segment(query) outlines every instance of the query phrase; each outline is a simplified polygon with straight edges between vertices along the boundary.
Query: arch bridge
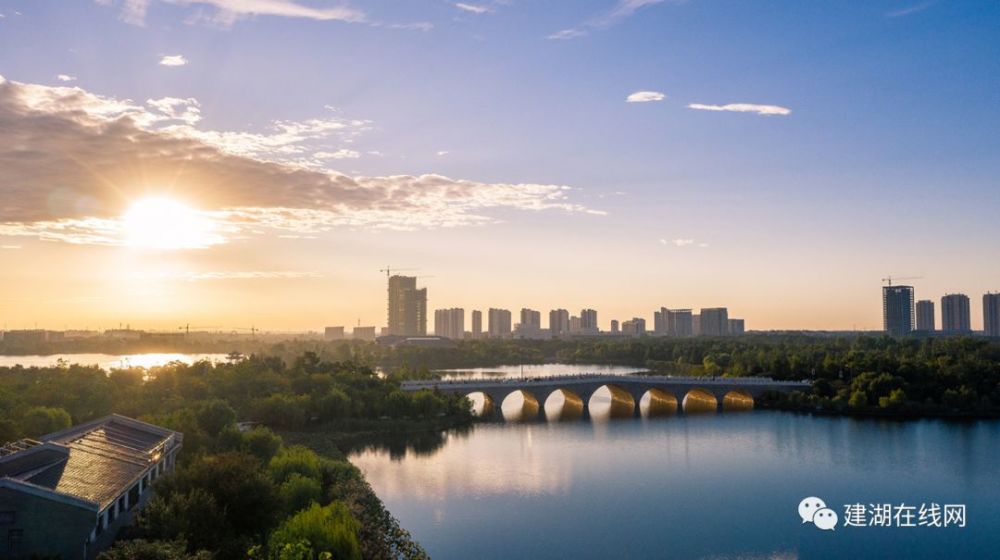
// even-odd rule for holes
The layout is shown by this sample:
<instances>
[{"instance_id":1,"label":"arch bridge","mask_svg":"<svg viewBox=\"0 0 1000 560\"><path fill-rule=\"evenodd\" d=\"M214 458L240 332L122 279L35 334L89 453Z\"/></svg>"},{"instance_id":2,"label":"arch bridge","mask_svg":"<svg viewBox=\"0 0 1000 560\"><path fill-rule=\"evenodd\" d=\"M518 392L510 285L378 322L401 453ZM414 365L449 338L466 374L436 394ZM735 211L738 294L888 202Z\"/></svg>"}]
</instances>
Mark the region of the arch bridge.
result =
<instances>
[{"instance_id":1,"label":"arch bridge","mask_svg":"<svg viewBox=\"0 0 1000 560\"><path fill-rule=\"evenodd\" d=\"M402 391L435 390L445 394L471 395L481 392L484 402L483 416L503 419L501 404L511 395L519 392L523 400L520 418L546 420L545 402L558 392L563 397L564 403L558 419L589 418L591 397L601 388L606 388L611 397L610 412L611 417L642 416L640 402L645 402L648 416L656 416L686 413L752 409L755 399L769 391L786 392L811 388L810 381L780 381L768 378L674 377L669 376L585 374L581 375L527 378L407 381L402 383Z\"/></svg>"}]
</instances>

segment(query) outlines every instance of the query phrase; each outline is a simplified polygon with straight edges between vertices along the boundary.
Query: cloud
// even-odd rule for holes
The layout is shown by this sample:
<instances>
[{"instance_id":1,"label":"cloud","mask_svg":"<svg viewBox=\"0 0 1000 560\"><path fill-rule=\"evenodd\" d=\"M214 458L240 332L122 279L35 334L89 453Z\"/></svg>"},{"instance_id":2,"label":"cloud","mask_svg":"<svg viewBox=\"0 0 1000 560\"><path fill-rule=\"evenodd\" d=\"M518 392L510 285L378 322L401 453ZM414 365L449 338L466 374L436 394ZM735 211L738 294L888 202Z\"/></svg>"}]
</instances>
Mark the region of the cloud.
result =
<instances>
[{"instance_id":1,"label":"cloud","mask_svg":"<svg viewBox=\"0 0 1000 560\"><path fill-rule=\"evenodd\" d=\"M412 22L410 23L400 23L386 24L383 26L389 29L414 30L427 32L431 31L434 27L433 23L427 22Z\"/></svg>"},{"instance_id":2,"label":"cloud","mask_svg":"<svg viewBox=\"0 0 1000 560\"><path fill-rule=\"evenodd\" d=\"M596 30L611 27L630 17L643 8L667 2L675 4L681 4L686 0L618 0L614 7L609 11L599 14L577 27L565 29L549 35L547 39L560 40L574 39L587 35L589 30Z\"/></svg>"},{"instance_id":3,"label":"cloud","mask_svg":"<svg viewBox=\"0 0 1000 560\"><path fill-rule=\"evenodd\" d=\"M454 7L462 11L463 11L479 15L484 14L491 13L492 9L488 6L484 5L463 3L459 2L454 4L453 3Z\"/></svg>"},{"instance_id":4,"label":"cloud","mask_svg":"<svg viewBox=\"0 0 1000 560\"><path fill-rule=\"evenodd\" d=\"M164 55L158 63L163 66L174 67L183 66L187 64L188 60L182 55Z\"/></svg>"},{"instance_id":5,"label":"cloud","mask_svg":"<svg viewBox=\"0 0 1000 560\"><path fill-rule=\"evenodd\" d=\"M62 82L71 82L76 80L77 78L75 76L71 76L66 74L57 74L56 79Z\"/></svg>"},{"instance_id":6,"label":"cloud","mask_svg":"<svg viewBox=\"0 0 1000 560\"><path fill-rule=\"evenodd\" d=\"M752 104L741 103L722 105L715 105L694 103L688 105L688 108L698 110L733 112L745 112L754 113L767 116L779 115L783 116L788 115L793 111L789 109L781 106Z\"/></svg>"},{"instance_id":7,"label":"cloud","mask_svg":"<svg viewBox=\"0 0 1000 560\"><path fill-rule=\"evenodd\" d=\"M924 11L932 6L936 3L936 0L932 1L928 1L922 2L906 7L891 11L885 14L886 17L892 18L901 17Z\"/></svg>"},{"instance_id":8,"label":"cloud","mask_svg":"<svg viewBox=\"0 0 1000 560\"><path fill-rule=\"evenodd\" d=\"M667 97L664 93L655 91L638 91L629 95L626 99L626 103L635 103L658 102L663 100Z\"/></svg>"},{"instance_id":9,"label":"cloud","mask_svg":"<svg viewBox=\"0 0 1000 560\"><path fill-rule=\"evenodd\" d=\"M179 200L202 213L223 241L262 234L308 235L343 227L402 230L480 225L498 222L497 211L541 211L602 214L571 200L573 189L565 185L525 183L487 183L436 175L350 176L325 167L313 156L325 143L340 142L366 129L366 121L331 118L275 122L264 132L217 131L195 128L201 114L197 100L168 97L139 104L130 100L98 95L79 88L18 83L0 78L0 189L0 236L24 236L69 243L109 245L124 245L122 215L135 201L153 195Z\"/></svg>"},{"instance_id":10,"label":"cloud","mask_svg":"<svg viewBox=\"0 0 1000 560\"><path fill-rule=\"evenodd\" d=\"M143 25L149 6L156 1L186 7L206 8L215 9L214 14L208 19L227 26L240 19L255 16L271 16L329 21L360 22L365 21L366 17L362 11L343 6L322 8L308 6L292 0L123 0L119 3L114 0L95 0L100 4L106 5L121 4L121 19L130 24Z\"/></svg>"},{"instance_id":11,"label":"cloud","mask_svg":"<svg viewBox=\"0 0 1000 560\"><path fill-rule=\"evenodd\" d=\"M552 40L569 40L584 36L586 35L586 32L576 29L564 29L549 35L545 38Z\"/></svg>"},{"instance_id":12,"label":"cloud","mask_svg":"<svg viewBox=\"0 0 1000 560\"><path fill-rule=\"evenodd\" d=\"M701 248L705 248L709 246L709 244L704 242L698 242L694 239L688 238L677 238L669 240L662 238L658 240L661 245L672 245L679 248L696 246Z\"/></svg>"},{"instance_id":13,"label":"cloud","mask_svg":"<svg viewBox=\"0 0 1000 560\"><path fill-rule=\"evenodd\" d=\"M22 248L22 246L18 245L0 245L0 250L18 250Z\"/></svg>"},{"instance_id":14,"label":"cloud","mask_svg":"<svg viewBox=\"0 0 1000 560\"><path fill-rule=\"evenodd\" d=\"M436 152L436 154L437 156L442 157L447 155L451 152L447 150L440 150Z\"/></svg>"},{"instance_id":15,"label":"cloud","mask_svg":"<svg viewBox=\"0 0 1000 560\"><path fill-rule=\"evenodd\" d=\"M356 159L361 157L361 153L357 151L348 149L341 149L334 152L325 152L323 151L313 154L315 158L320 159Z\"/></svg>"}]
</instances>

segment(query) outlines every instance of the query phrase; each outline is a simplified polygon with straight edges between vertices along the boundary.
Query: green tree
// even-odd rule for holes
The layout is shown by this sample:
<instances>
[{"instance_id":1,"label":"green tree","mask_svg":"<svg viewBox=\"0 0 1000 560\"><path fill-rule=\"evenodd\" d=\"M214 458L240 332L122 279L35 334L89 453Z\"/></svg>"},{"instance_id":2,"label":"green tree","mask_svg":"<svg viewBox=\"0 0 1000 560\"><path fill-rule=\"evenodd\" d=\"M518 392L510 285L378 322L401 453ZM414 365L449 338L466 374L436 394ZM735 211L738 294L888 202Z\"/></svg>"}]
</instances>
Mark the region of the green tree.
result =
<instances>
[{"instance_id":1,"label":"green tree","mask_svg":"<svg viewBox=\"0 0 1000 560\"><path fill-rule=\"evenodd\" d=\"M320 481L303 476L297 473L292 473L285 482L281 484L279 491L286 512L292 514L304 509L314 503L319 503L322 498L323 493Z\"/></svg>"},{"instance_id":2,"label":"green tree","mask_svg":"<svg viewBox=\"0 0 1000 560\"><path fill-rule=\"evenodd\" d=\"M292 446L284 449L270 461L268 467L272 480L279 484L283 483L295 473L319 481L321 473L321 462L319 456L310 449L300 446Z\"/></svg>"},{"instance_id":3,"label":"green tree","mask_svg":"<svg viewBox=\"0 0 1000 560\"><path fill-rule=\"evenodd\" d=\"M188 553L186 544L182 541L149 541L138 539L139 540L117 541L112 548L98 555L98 560L212 560L212 554L207 551L201 551L194 553Z\"/></svg>"},{"instance_id":4,"label":"green tree","mask_svg":"<svg viewBox=\"0 0 1000 560\"><path fill-rule=\"evenodd\" d=\"M357 536L361 526L351 515L347 507L342 502L335 502L326 506L313 505L289 518L271 535L269 546L272 551L280 552L290 545L294 546L303 543L308 543L312 553L308 558L317 559L324 553L331 553L333 557L339 560L361 560L361 552Z\"/></svg>"},{"instance_id":5,"label":"green tree","mask_svg":"<svg viewBox=\"0 0 1000 560\"><path fill-rule=\"evenodd\" d=\"M21 421L22 432L29 437L37 437L61 430L69 427L73 424L71 418L68 412L61 408L39 406L28 409Z\"/></svg>"},{"instance_id":6,"label":"green tree","mask_svg":"<svg viewBox=\"0 0 1000 560\"><path fill-rule=\"evenodd\" d=\"M243 434L243 444L248 454L255 456L265 465L278 453L282 446L282 439L266 427L259 427Z\"/></svg>"},{"instance_id":7,"label":"green tree","mask_svg":"<svg viewBox=\"0 0 1000 560\"><path fill-rule=\"evenodd\" d=\"M231 406L224 401L216 399L203 404L198 412L197 417L199 426L208 434L214 437L218 435L224 428L232 426L236 420L236 413Z\"/></svg>"}]
</instances>

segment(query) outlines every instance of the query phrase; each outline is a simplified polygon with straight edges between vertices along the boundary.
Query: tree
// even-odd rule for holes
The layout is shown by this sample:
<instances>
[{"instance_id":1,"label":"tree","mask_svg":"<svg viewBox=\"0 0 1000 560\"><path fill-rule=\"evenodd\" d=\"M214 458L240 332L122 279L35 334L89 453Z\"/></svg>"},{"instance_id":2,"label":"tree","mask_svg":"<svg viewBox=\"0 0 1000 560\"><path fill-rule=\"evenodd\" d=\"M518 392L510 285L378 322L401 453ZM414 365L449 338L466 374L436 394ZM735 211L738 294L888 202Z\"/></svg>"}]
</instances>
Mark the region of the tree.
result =
<instances>
[{"instance_id":1,"label":"tree","mask_svg":"<svg viewBox=\"0 0 1000 560\"><path fill-rule=\"evenodd\" d=\"M279 492L285 507L285 511L292 514L302 510L314 503L319 503L322 498L323 493L320 481L303 476L297 473L293 473L280 487Z\"/></svg>"},{"instance_id":2,"label":"tree","mask_svg":"<svg viewBox=\"0 0 1000 560\"><path fill-rule=\"evenodd\" d=\"M282 446L282 440L269 429L265 427L259 427L243 434L243 444L247 453L256 457L265 465L278 453Z\"/></svg>"},{"instance_id":3,"label":"tree","mask_svg":"<svg viewBox=\"0 0 1000 560\"><path fill-rule=\"evenodd\" d=\"M300 446L292 446L285 449L271 460L268 467L272 480L279 484L283 483L295 473L315 480L320 480L321 470L321 462L319 457L310 449Z\"/></svg>"},{"instance_id":4,"label":"tree","mask_svg":"<svg viewBox=\"0 0 1000 560\"><path fill-rule=\"evenodd\" d=\"M149 541L138 539L140 540L119 541L110 549L97 556L98 560L212 560L212 553L205 551L199 551L192 554L188 554L186 544L182 541Z\"/></svg>"},{"instance_id":5,"label":"tree","mask_svg":"<svg viewBox=\"0 0 1000 560\"><path fill-rule=\"evenodd\" d=\"M45 407L40 406L29 409L25 414L21 422L22 426L22 432L29 437L37 437L68 428L72 425L71 417L67 411L61 408Z\"/></svg>"},{"instance_id":6,"label":"tree","mask_svg":"<svg viewBox=\"0 0 1000 560\"><path fill-rule=\"evenodd\" d=\"M361 560L361 553L357 535L361 527L357 520L352 517L347 507L342 502L335 502L327 506L314 505L296 514L287 520L270 536L269 545L274 559L281 558L274 553L280 553L289 545L294 546L307 543L312 552L307 558L318 559L322 553L331 553L333 557L339 560Z\"/></svg>"},{"instance_id":7,"label":"tree","mask_svg":"<svg viewBox=\"0 0 1000 560\"><path fill-rule=\"evenodd\" d=\"M236 420L236 411L224 401L217 399L206 403L200 407L197 416L199 426L207 433L215 438L223 429L234 424Z\"/></svg>"}]
</instances>

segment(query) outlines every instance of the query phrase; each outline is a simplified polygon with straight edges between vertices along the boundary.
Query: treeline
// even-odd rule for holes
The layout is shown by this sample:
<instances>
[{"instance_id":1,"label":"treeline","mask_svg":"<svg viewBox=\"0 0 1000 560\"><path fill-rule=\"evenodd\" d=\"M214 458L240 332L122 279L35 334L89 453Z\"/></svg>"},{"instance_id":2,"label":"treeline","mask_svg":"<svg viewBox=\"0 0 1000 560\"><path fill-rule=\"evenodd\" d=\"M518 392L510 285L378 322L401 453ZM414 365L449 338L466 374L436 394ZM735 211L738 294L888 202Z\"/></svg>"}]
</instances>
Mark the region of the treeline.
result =
<instances>
[{"instance_id":1,"label":"treeline","mask_svg":"<svg viewBox=\"0 0 1000 560\"><path fill-rule=\"evenodd\" d=\"M457 424L471 420L467 400L428 392L403 393L395 376L384 376L354 362L327 362L311 352L288 363L277 357L252 356L229 363L175 363L151 369L104 370L74 365L45 368L0 368L0 440L35 437L115 412L181 431L185 440L177 473L158 479L155 496L127 540L105 555L105 560L195 559L317 560L321 558L423 558L425 554L396 523L358 472L334 449L322 457L301 446L286 447L278 436L264 427L241 433L235 422L249 420L278 429L323 429L341 424L382 424L381 419L448 419Z\"/></svg>"}]
</instances>

